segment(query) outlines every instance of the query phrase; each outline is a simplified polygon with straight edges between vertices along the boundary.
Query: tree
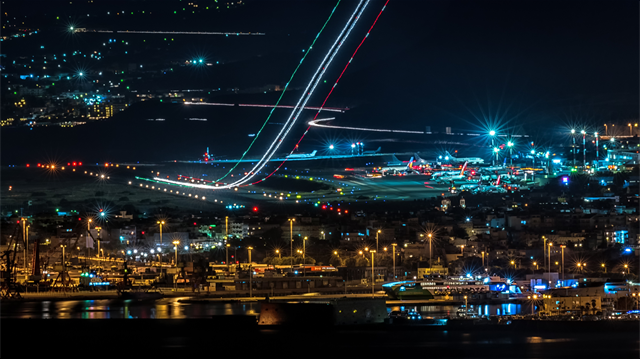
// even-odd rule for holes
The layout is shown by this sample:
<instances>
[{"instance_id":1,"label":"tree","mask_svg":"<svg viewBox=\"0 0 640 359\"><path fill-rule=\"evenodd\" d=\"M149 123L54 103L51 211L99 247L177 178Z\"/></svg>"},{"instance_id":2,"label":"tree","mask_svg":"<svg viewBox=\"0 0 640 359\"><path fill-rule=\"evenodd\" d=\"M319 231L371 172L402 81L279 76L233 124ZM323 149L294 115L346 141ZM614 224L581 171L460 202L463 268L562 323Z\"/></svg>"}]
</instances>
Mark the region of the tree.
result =
<instances>
[{"instance_id":1,"label":"tree","mask_svg":"<svg viewBox=\"0 0 640 359\"><path fill-rule=\"evenodd\" d=\"M330 265L337 267L338 266L342 266L342 260L340 256L336 255L332 255L329 260Z\"/></svg>"}]
</instances>

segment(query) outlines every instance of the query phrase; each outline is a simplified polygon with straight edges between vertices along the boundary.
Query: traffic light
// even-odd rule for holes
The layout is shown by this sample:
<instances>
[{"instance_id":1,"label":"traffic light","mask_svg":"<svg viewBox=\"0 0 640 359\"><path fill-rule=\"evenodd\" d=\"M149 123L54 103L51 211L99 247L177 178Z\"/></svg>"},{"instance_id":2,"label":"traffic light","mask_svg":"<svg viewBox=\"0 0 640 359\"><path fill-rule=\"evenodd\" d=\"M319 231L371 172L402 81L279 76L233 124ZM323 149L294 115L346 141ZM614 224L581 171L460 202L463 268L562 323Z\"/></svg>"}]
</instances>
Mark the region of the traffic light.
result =
<instances>
[{"instance_id":1,"label":"traffic light","mask_svg":"<svg viewBox=\"0 0 640 359\"><path fill-rule=\"evenodd\" d=\"M254 207L253 210L255 212L259 211L258 210L258 207Z\"/></svg>"}]
</instances>

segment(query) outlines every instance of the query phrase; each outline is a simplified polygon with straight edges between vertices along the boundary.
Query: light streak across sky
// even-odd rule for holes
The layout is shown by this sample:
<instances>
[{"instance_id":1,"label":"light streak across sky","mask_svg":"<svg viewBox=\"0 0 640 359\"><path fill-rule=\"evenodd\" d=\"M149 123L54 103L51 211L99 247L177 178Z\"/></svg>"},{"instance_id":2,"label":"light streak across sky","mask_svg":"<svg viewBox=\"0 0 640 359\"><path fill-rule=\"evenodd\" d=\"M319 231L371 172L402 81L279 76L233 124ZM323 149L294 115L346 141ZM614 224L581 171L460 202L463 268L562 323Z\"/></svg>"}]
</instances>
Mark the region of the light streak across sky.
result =
<instances>
[{"instance_id":1,"label":"light streak across sky","mask_svg":"<svg viewBox=\"0 0 640 359\"><path fill-rule=\"evenodd\" d=\"M334 84L329 92L325 98L321 106L311 122L309 122L309 125L294 147L291 151L289 155L291 155L298 147L303 138L304 138L310 129L312 124L317 118L329 98L345 72L360 48L364 42L368 37L373 28L377 22L380 16L385 9L389 1L387 0L371 26L366 34L352 55ZM288 156L275 169L271 173L260 180L251 184L256 184L260 182L265 180L270 177L282 167L287 160ZM327 118L329 119L317 120L320 121L329 121L335 118Z\"/></svg>"},{"instance_id":2,"label":"light streak across sky","mask_svg":"<svg viewBox=\"0 0 640 359\"><path fill-rule=\"evenodd\" d=\"M243 178L233 183L215 187L219 189L236 187L250 180L264 167L273 156L295 123L299 115L313 93L317 85L335 56L350 33L368 4L370 0L361 0L358 4L354 12L351 16L319 66L295 107L282 129L258 163ZM193 185L197 187L202 186L206 188L212 188L212 186L200 185ZM161 181L169 181L164 179Z\"/></svg>"},{"instance_id":3,"label":"light streak across sky","mask_svg":"<svg viewBox=\"0 0 640 359\"><path fill-rule=\"evenodd\" d=\"M427 135L436 133L432 132L418 131L403 130L385 129L379 129L360 127L339 126L333 125L321 124L320 122L330 121L334 119L333 118L329 119L321 119L309 121L308 125L315 127L327 128L340 129L362 131L375 132L398 133L419 134L423 134ZM450 133L446 135L457 135L476 136L480 136L483 134L475 133ZM501 135L499 134L495 136L502 137L529 137L529 135Z\"/></svg>"},{"instance_id":4,"label":"light streak across sky","mask_svg":"<svg viewBox=\"0 0 640 359\"><path fill-rule=\"evenodd\" d=\"M332 46L329 52L312 78L312 80L305 89L303 97L298 102L295 107L301 107L297 110L294 110L276 138L258 164L243 178L233 183L224 185L224 188L230 188L238 186L247 182L257 174L266 164L275 153L280 146L295 123L299 115L310 98L325 72L344 42L348 37L353 28L356 24L370 1L368 0L363 4L361 0L355 11ZM348 26L346 34L344 33ZM331 55L328 60L326 58Z\"/></svg>"},{"instance_id":5,"label":"light streak across sky","mask_svg":"<svg viewBox=\"0 0 640 359\"><path fill-rule=\"evenodd\" d=\"M294 106L282 105L273 106L275 105L251 104L238 104L237 107L253 107L272 108L276 107L277 108L288 108L292 109L295 108ZM322 109L324 111L344 113L349 109L347 108L325 108L306 106L303 108L306 110L318 110ZM184 102L184 104L189 105L198 105L221 106L232 106L230 107L236 106L235 104L221 103L192 102L188 101Z\"/></svg>"},{"instance_id":6,"label":"light streak across sky","mask_svg":"<svg viewBox=\"0 0 640 359\"><path fill-rule=\"evenodd\" d=\"M289 80L286 84L276 103L269 114L262 126L256 134L246 150L245 150L240 159L234 166L230 168L226 174L216 180L215 182L218 182L227 177L241 162L250 150L266 126L270 119L275 109L279 104L292 80L309 53L312 51L314 45L321 34L332 17L341 0L338 0L332 11L320 30L314 39L311 45L296 67Z\"/></svg>"}]
</instances>

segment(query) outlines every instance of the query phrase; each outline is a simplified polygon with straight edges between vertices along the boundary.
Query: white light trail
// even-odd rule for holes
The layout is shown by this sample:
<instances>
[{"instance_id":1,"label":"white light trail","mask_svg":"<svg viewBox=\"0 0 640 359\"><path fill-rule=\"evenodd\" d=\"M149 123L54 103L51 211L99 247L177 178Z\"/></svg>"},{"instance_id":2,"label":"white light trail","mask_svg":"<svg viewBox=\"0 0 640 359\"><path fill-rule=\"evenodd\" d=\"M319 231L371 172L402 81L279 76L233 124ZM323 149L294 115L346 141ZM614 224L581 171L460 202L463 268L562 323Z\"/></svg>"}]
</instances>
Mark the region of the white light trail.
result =
<instances>
[{"instance_id":1,"label":"white light trail","mask_svg":"<svg viewBox=\"0 0 640 359\"><path fill-rule=\"evenodd\" d=\"M362 131L380 132L395 133L403 133L422 134L426 133L423 131L415 131L401 130L381 129L363 128L355 127L339 126L320 124L318 122L326 121L330 121L335 118L329 118L327 119L318 119L313 121L309 121L309 125L311 126L327 128L344 129Z\"/></svg>"},{"instance_id":2,"label":"white light trail","mask_svg":"<svg viewBox=\"0 0 640 359\"><path fill-rule=\"evenodd\" d=\"M316 88L326 70L359 19L362 13L371 0L367 0L362 7L363 0L361 0L353 13L326 55L307 86L302 96L299 100L284 126L271 144L269 148L255 166L241 179L233 183L215 187L217 189L226 189L236 187L252 179L268 163L282 143L298 118L298 117ZM211 186L201 185L192 185L195 186L204 186L211 189ZM169 180L159 179L155 179L164 182ZM185 184L190 186L192 184Z\"/></svg>"},{"instance_id":3,"label":"white light trail","mask_svg":"<svg viewBox=\"0 0 640 359\"><path fill-rule=\"evenodd\" d=\"M242 107L253 107L272 108L276 107L277 108L288 108L295 109L295 106L281 105L275 106L271 105L253 104L239 104L236 106ZM229 106L233 107L236 104L220 103L215 103L197 102L185 101L184 104L189 105L198 105L221 106ZM323 111L345 113L349 108L322 108L322 112ZM320 110L321 108L317 107L305 106L304 109L307 110Z\"/></svg>"},{"instance_id":4,"label":"white light trail","mask_svg":"<svg viewBox=\"0 0 640 359\"><path fill-rule=\"evenodd\" d=\"M311 126L325 128L341 129L361 131L375 132L396 133L421 134L437 134L432 132L418 131L402 130L382 129L378 129L358 127L341 126L321 124L318 122L330 121L336 118L328 118L326 119L319 119L307 122ZM449 133L448 135L459 135L476 136L480 136L483 134L471 133ZM496 137L529 137L529 135L496 135Z\"/></svg>"},{"instance_id":5,"label":"white light trail","mask_svg":"<svg viewBox=\"0 0 640 359\"><path fill-rule=\"evenodd\" d=\"M319 110L332 112L336 112L345 113L348 108L343 109L339 108L327 108L313 107L307 106L303 108L306 110ZM244 107L263 107L272 108L275 106L270 105L248 104L240 104L237 106ZM294 106L280 105L277 106L277 108L295 108Z\"/></svg>"},{"instance_id":6,"label":"white light trail","mask_svg":"<svg viewBox=\"0 0 640 359\"><path fill-rule=\"evenodd\" d=\"M304 94L295 106L301 109L294 110L276 138L262 158L246 176L235 182L221 187L226 188L231 188L245 183L255 176L266 164L275 153L280 146L295 123L299 115L308 101L311 95L314 91L321 78L346 39L357 22L369 2L369 0L361 7L363 1L361 0L356 9L321 63L304 92ZM301 106L299 102L303 102ZM351 26L348 25L351 21ZM327 61L327 56L330 59ZM321 74L318 76L318 71ZM347 30L346 34L343 33Z\"/></svg>"}]
</instances>

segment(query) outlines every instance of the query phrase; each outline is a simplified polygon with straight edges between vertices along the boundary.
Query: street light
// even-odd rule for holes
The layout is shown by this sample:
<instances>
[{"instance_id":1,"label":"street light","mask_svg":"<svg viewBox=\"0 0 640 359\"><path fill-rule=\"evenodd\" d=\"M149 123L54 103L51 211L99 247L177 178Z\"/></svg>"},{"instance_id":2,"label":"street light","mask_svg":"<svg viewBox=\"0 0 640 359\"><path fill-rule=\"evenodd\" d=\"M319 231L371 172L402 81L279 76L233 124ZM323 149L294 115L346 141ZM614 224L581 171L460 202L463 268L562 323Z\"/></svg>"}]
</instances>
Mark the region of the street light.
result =
<instances>
[{"instance_id":1,"label":"street light","mask_svg":"<svg viewBox=\"0 0 640 359\"><path fill-rule=\"evenodd\" d=\"M509 141L507 144L507 145L509 149L510 165L512 166L513 162L512 164L512 148L514 144L512 143L514 142Z\"/></svg>"},{"instance_id":2,"label":"street light","mask_svg":"<svg viewBox=\"0 0 640 359\"><path fill-rule=\"evenodd\" d=\"M495 152L495 137L494 137L496 133L494 130L491 130L489 133L489 134L491 137L491 145L494 149ZM497 152L496 155L496 159L493 164L495 167L495 161L497 161Z\"/></svg>"},{"instance_id":3,"label":"street light","mask_svg":"<svg viewBox=\"0 0 640 359\"><path fill-rule=\"evenodd\" d=\"M277 253L275 254L278 254L280 260L281 258L281 252L278 250L274 251Z\"/></svg>"},{"instance_id":4,"label":"street light","mask_svg":"<svg viewBox=\"0 0 640 359\"><path fill-rule=\"evenodd\" d=\"M288 219L289 223L290 221L290 236L291 244L290 242L291 250L290 248L291 262L291 270L293 273L293 240L292 227L293 223L295 220L295 218Z\"/></svg>"},{"instance_id":5,"label":"street light","mask_svg":"<svg viewBox=\"0 0 640 359\"><path fill-rule=\"evenodd\" d=\"M561 260L562 266L562 283L564 287L564 279L565 275L564 264L564 248L566 247L565 245L561 245L562 261Z\"/></svg>"},{"instance_id":6,"label":"street light","mask_svg":"<svg viewBox=\"0 0 640 359\"><path fill-rule=\"evenodd\" d=\"M549 248L548 256L549 258L549 289L551 285L551 274L550 276L551 270L551 257L550 252L551 248L553 245L553 243L550 243L548 244Z\"/></svg>"},{"instance_id":7,"label":"street light","mask_svg":"<svg viewBox=\"0 0 640 359\"><path fill-rule=\"evenodd\" d=\"M573 165L575 168L575 157L576 153L575 146L575 129L572 129L571 131L571 135L573 143L572 147L573 159Z\"/></svg>"},{"instance_id":8,"label":"street light","mask_svg":"<svg viewBox=\"0 0 640 359\"><path fill-rule=\"evenodd\" d=\"M251 263L252 265L251 256L251 249L252 251L253 247L247 247L248 251L249 261L249 269L250 281L249 285L250 293L250 297L252 297L252 268Z\"/></svg>"},{"instance_id":9,"label":"street light","mask_svg":"<svg viewBox=\"0 0 640 359\"><path fill-rule=\"evenodd\" d=\"M372 297L376 296L375 295L375 286L374 267L374 256L376 252L377 251L371 250L370 252L372 256L372 270L371 274L372 282Z\"/></svg>"},{"instance_id":10,"label":"street light","mask_svg":"<svg viewBox=\"0 0 640 359\"><path fill-rule=\"evenodd\" d=\"M602 263L601 265L604 269L604 273L606 274L607 273L606 268L606 267L605 263Z\"/></svg>"},{"instance_id":11,"label":"street light","mask_svg":"<svg viewBox=\"0 0 640 359\"><path fill-rule=\"evenodd\" d=\"M395 243L392 244L393 256L393 269L394 279L396 278L395 263L395 251L397 244Z\"/></svg>"},{"instance_id":12,"label":"street light","mask_svg":"<svg viewBox=\"0 0 640 359\"><path fill-rule=\"evenodd\" d=\"M583 135L583 166L586 171L586 133L583 129L581 132Z\"/></svg>"},{"instance_id":13,"label":"street light","mask_svg":"<svg viewBox=\"0 0 640 359\"><path fill-rule=\"evenodd\" d=\"M538 270L538 266L537 262L532 262L534 263L532 264L536 266L536 270Z\"/></svg>"},{"instance_id":14,"label":"street light","mask_svg":"<svg viewBox=\"0 0 640 359\"><path fill-rule=\"evenodd\" d=\"M432 233L430 233L428 234L429 242L429 267L432 268Z\"/></svg>"},{"instance_id":15,"label":"street light","mask_svg":"<svg viewBox=\"0 0 640 359\"><path fill-rule=\"evenodd\" d=\"M178 245L181 243L177 240L174 240L172 243L174 244L175 256L175 265L177 266L178 255L177 251L178 249Z\"/></svg>"},{"instance_id":16,"label":"street light","mask_svg":"<svg viewBox=\"0 0 640 359\"><path fill-rule=\"evenodd\" d=\"M231 245L227 243L225 247L226 247L226 262L227 266L229 266L229 262L228 257L229 259L228 250L230 246Z\"/></svg>"},{"instance_id":17,"label":"street light","mask_svg":"<svg viewBox=\"0 0 640 359\"><path fill-rule=\"evenodd\" d=\"M159 224L160 230L160 243L162 246L162 226L166 223L163 221L158 221L157 224Z\"/></svg>"},{"instance_id":18,"label":"street light","mask_svg":"<svg viewBox=\"0 0 640 359\"><path fill-rule=\"evenodd\" d=\"M376 250L379 250L378 243L378 236L381 232L381 230L378 230L376 233Z\"/></svg>"},{"instance_id":19,"label":"street light","mask_svg":"<svg viewBox=\"0 0 640 359\"><path fill-rule=\"evenodd\" d=\"M303 277L306 277L306 240L309 238L305 236L303 239Z\"/></svg>"}]
</instances>

